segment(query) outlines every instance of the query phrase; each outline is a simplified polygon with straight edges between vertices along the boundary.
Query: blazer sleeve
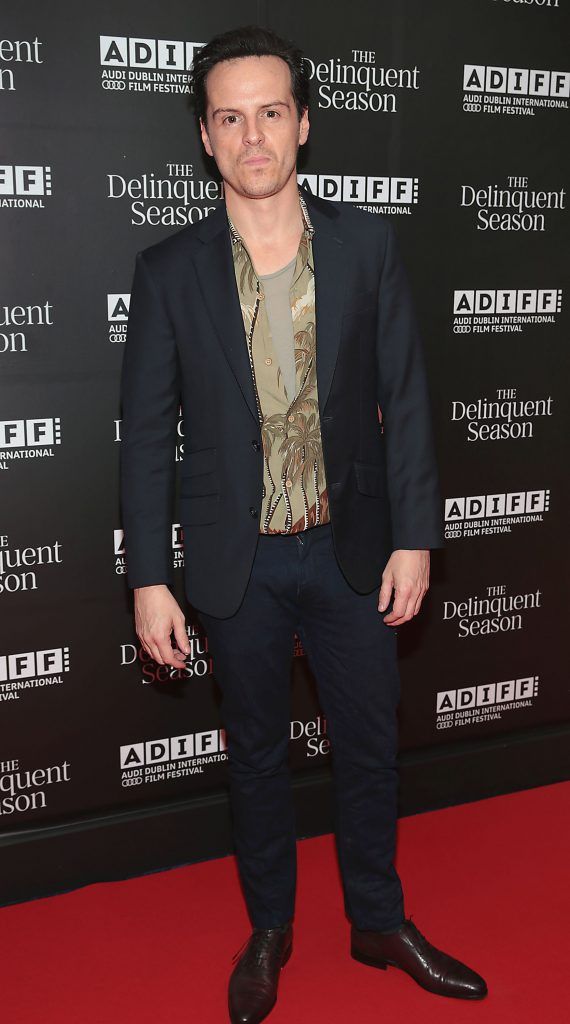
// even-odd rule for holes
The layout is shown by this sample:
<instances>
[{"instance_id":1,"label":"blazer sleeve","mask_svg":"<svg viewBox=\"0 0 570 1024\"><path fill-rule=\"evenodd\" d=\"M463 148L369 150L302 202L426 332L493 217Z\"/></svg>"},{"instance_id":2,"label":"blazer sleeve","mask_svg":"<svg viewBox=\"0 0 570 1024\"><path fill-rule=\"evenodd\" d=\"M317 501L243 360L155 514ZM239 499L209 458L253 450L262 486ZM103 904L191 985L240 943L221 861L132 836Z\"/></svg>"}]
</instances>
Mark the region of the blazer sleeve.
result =
<instances>
[{"instance_id":1,"label":"blazer sleeve","mask_svg":"<svg viewBox=\"0 0 570 1024\"><path fill-rule=\"evenodd\" d=\"M424 549L444 547L443 514L438 467L436 456L424 352L409 281L393 225L388 220L386 245L379 287L377 340L378 400L382 412L386 450L388 488L394 549Z\"/></svg>"},{"instance_id":2,"label":"blazer sleeve","mask_svg":"<svg viewBox=\"0 0 570 1024\"><path fill-rule=\"evenodd\" d=\"M180 403L180 365L173 327L143 253L139 252L136 258L120 384L122 414L120 460L120 497L127 567L127 581L130 588L159 584L172 584L172 521L175 483L175 453L177 421Z\"/></svg>"}]
</instances>

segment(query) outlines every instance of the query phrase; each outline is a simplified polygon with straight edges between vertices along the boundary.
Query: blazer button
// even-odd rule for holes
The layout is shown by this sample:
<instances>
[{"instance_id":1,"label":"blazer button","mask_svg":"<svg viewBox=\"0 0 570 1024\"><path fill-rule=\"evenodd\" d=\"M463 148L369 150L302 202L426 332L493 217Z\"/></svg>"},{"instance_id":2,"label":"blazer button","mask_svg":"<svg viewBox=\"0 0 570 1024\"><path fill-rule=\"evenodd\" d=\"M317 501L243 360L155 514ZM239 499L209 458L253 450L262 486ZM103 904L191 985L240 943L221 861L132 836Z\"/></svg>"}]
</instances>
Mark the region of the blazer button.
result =
<instances>
[{"instance_id":1,"label":"blazer button","mask_svg":"<svg viewBox=\"0 0 570 1024\"><path fill-rule=\"evenodd\" d=\"M251 444L255 451L259 451L261 446L260 447L260 443L256 440L252 440Z\"/></svg>"},{"instance_id":2,"label":"blazer button","mask_svg":"<svg viewBox=\"0 0 570 1024\"><path fill-rule=\"evenodd\" d=\"M250 514L253 518L257 518L258 514L257 510L255 507L251 506L249 509Z\"/></svg>"}]
</instances>

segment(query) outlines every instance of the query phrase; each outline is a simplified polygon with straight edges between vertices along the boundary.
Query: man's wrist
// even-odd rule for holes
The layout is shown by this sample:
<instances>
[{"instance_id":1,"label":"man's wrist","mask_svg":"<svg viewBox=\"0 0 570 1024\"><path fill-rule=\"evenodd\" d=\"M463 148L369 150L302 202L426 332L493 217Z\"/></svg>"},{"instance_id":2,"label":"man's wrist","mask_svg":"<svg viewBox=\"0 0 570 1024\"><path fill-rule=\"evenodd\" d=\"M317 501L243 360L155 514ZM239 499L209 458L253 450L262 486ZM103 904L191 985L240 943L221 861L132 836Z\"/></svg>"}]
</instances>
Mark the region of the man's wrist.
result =
<instances>
[{"instance_id":1,"label":"man's wrist","mask_svg":"<svg viewBox=\"0 0 570 1024\"><path fill-rule=\"evenodd\" d=\"M165 583L160 583L156 584L151 584L133 588L136 593L143 590L158 589L168 589L168 585Z\"/></svg>"}]
</instances>

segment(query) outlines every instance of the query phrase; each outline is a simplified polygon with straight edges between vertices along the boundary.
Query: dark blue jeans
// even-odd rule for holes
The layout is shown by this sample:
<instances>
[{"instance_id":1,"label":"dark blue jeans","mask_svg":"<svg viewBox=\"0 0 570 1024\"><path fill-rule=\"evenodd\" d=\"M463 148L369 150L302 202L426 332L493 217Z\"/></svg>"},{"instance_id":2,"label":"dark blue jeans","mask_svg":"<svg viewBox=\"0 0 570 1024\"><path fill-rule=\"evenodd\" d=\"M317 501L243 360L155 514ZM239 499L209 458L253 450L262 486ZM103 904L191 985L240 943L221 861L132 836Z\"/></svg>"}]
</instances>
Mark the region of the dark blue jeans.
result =
<instances>
[{"instance_id":1,"label":"dark blue jeans","mask_svg":"<svg viewBox=\"0 0 570 1024\"><path fill-rule=\"evenodd\" d=\"M397 709L400 685L394 627L387 626L377 608L379 586L367 596L356 593L345 580L335 557L330 524L293 535L261 535L244 601L233 617L222 619L199 613L213 654L215 675L222 692L222 718L227 734L230 793L235 851L249 915L254 927L271 928L293 918L296 881L296 835L289 762L291 657L294 632L300 637L316 681L320 705L326 717L332 756L335 834L343 884L345 912L358 929L394 931L404 919L402 886L394 865L397 816Z\"/></svg>"}]
</instances>

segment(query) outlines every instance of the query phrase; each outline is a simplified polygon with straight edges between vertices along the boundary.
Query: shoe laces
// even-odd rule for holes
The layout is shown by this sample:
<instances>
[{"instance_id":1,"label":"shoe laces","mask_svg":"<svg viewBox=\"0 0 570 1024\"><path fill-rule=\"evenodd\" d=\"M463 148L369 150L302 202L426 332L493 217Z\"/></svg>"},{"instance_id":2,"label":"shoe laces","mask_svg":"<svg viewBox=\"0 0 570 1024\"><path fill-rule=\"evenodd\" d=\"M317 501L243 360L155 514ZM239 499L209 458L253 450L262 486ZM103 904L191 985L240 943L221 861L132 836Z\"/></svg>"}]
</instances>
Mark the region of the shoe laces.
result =
<instances>
[{"instance_id":1,"label":"shoe laces","mask_svg":"<svg viewBox=\"0 0 570 1024\"><path fill-rule=\"evenodd\" d=\"M267 961L271 952L274 947L271 941L274 932L281 929L254 929L251 935L244 941L240 947L232 957L232 963L235 963L244 949L249 946L249 948L244 957L248 962L260 964Z\"/></svg>"}]
</instances>

